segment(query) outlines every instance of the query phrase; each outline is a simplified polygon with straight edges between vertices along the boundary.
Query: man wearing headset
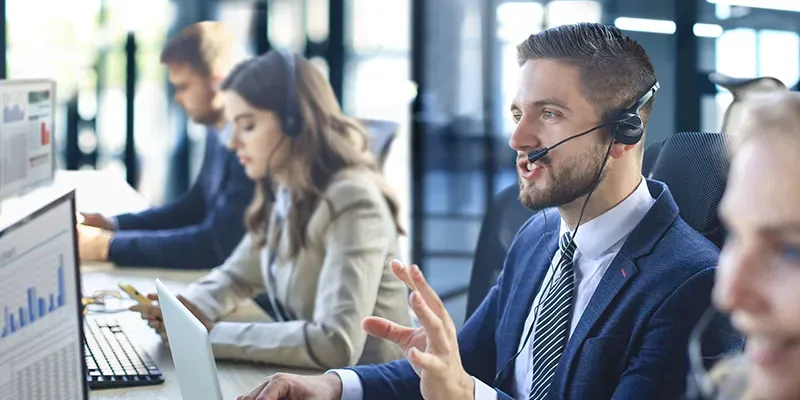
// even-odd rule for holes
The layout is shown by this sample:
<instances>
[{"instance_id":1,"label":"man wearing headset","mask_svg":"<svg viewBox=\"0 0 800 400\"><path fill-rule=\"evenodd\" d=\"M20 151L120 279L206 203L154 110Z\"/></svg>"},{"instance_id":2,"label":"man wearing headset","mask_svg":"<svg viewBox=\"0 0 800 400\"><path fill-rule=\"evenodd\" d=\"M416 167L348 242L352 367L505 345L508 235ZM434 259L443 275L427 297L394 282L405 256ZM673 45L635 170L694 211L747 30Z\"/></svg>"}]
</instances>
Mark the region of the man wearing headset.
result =
<instances>
[{"instance_id":1,"label":"man wearing headset","mask_svg":"<svg viewBox=\"0 0 800 400\"><path fill-rule=\"evenodd\" d=\"M222 264L232 252L243 236L245 231L243 223L245 209L253 197L254 185L246 176L235 154L227 150L220 136L228 129L223 113L220 93L217 86L244 54L236 44L236 37L223 23L206 21L188 26L166 44L161 54L161 61L168 71L170 82L175 86L175 100L194 122L207 127L204 159L196 181L189 191L176 202L141 212L110 217L95 213L84 213L85 222L79 228L80 259L87 260L110 261L123 266L147 266L190 269L208 269Z\"/></svg>"},{"instance_id":2,"label":"man wearing headset","mask_svg":"<svg viewBox=\"0 0 800 400\"><path fill-rule=\"evenodd\" d=\"M688 369L687 344L691 330L709 304L719 250L683 221L666 185L644 179L641 174L644 130L658 86L653 67L643 48L615 28L592 23L560 26L531 36L517 48L521 82L510 112L518 124L508 144L516 150L521 202L531 210L541 210L522 227L510 248L503 271L495 287L457 335L449 315L416 266L408 268L396 261L392 269L412 290L410 301L423 327L414 329L371 317L362 324L370 334L393 341L404 349L408 360L336 371L312 378L280 374L269 378L242 399L370 399L374 398L479 399L609 399L676 399L683 393ZM742 340L724 319L715 320L705 339L710 359L742 348Z\"/></svg>"}]
</instances>

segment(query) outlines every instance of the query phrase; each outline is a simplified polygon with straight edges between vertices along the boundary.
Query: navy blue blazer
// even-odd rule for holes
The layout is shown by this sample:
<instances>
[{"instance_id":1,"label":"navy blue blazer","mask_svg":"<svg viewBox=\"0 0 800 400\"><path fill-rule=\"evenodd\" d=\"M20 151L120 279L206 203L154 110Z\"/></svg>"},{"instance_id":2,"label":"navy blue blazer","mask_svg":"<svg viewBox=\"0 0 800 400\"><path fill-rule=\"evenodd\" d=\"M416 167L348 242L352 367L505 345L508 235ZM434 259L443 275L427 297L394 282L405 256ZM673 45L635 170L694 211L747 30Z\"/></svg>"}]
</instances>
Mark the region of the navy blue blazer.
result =
<instances>
[{"instance_id":1,"label":"navy blue blazer","mask_svg":"<svg viewBox=\"0 0 800 400\"><path fill-rule=\"evenodd\" d=\"M600 282L566 347L555 373L548 397L554 399L678 399L684 392L688 367L687 343L691 331L709 305L719 249L679 218L678 208L666 186L660 182L648 181L648 187L656 202L627 239ZM510 399L515 364L511 360L516 353L531 305L558 245L560 217L555 209L548 209L546 228L542 213L537 213L521 229L511 246L499 279L479 308L460 330L458 338L463 365L467 372L498 391L498 398ZM362 382L365 399L390 397L400 399L420 398L419 380L406 360L375 366L354 367ZM743 339L723 317L714 321L703 338L703 353L710 362L729 352L741 351ZM496 382L494 376L502 370Z\"/></svg>"},{"instance_id":2,"label":"navy blue blazer","mask_svg":"<svg viewBox=\"0 0 800 400\"><path fill-rule=\"evenodd\" d=\"M254 183L246 175L235 154L227 149L220 140L217 132L209 129L207 133L205 153L202 166L196 181L187 193L174 203L133 214L117 215L117 228L109 250L109 260L119 265L160 267L184 269L208 269L222 264L232 252L244 235L244 212L254 196Z\"/></svg>"}]
</instances>

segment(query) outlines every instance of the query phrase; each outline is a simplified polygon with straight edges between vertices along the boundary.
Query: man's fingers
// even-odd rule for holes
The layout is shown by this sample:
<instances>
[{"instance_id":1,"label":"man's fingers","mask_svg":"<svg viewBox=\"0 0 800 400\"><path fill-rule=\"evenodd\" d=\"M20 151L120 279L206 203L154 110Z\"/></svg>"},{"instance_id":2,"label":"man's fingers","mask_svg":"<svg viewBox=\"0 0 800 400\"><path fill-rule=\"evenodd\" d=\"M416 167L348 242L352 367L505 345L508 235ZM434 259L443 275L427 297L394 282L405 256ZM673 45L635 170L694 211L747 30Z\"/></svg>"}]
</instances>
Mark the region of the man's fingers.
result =
<instances>
[{"instance_id":1,"label":"man's fingers","mask_svg":"<svg viewBox=\"0 0 800 400\"><path fill-rule=\"evenodd\" d=\"M426 371L426 373L440 374L444 372L446 368L445 363L436 355L422 351L416 348L412 348L407 352L406 356L412 364Z\"/></svg>"},{"instance_id":2,"label":"man's fingers","mask_svg":"<svg viewBox=\"0 0 800 400\"><path fill-rule=\"evenodd\" d=\"M411 300L412 308L416 314L425 330L428 339L429 349L433 352L439 354L445 354L451 351L450 345L447 336L448 331L446 331L442 319L433 312L422 297L418 290L411 293Z\"/></svg>"},{"instance_id":3,"label":"man's fingers","mask_svg":"<svg viewBox=\"0 0 800 400\"><path fill-rule=\"evenodd\" d=\"M412 291L417 289L416 288L410 274L409 275L409 270L403 263L398 260L392 260L390 265L395 276L402 280Z\"/></svg>"},{"instance_id":4,"label":"man's fingers","mask_svg":"<svg viewBox=\"0 0 800 400\"><path fill-rule=\"evenodd\" d=\"M413 265L410 270L410 274L417 289L433 312L444 320L446 316L449 319L449 315L440 298L436 292L432 289L425 279L421 271L417 265Z\"/></svg>"},{"instance_id":5,"label":"man's fingers","mask_svg":"<svg viewBox=\"0 0 800 400\"><path fill-rule=\"evenodd\" d=\"M289 386L288 382L284 381L276 380L271 380L265 387L262 391L254 400L278 400L282 399L289 394Z\"/></svg>"},{"instance_id":6,"label":"man's fingers","mask_svg":"<svg viewBox=\"0 0 800 400\"><path fill-rule=\"evenodd\" d=\"M149 293L147 296L148 299L157 301L158 299L158 295L155 293Z\"/></svg>"},{"instance_id":7,"label":"man's fingers","mask_svg":"<svg viewBox=\"0 0 800 400\"><path fill-rule=\"evenodd\" d=\"M362 328L369 334L376 337L392 341L404 348L408 341L411 335L415 332L415 328L404 327L386 319L375 317L367 317L362 323Z\"/></svg>"},{"instance_id":8,"label":"man's fingers","mask_svg":"<svg viewBox=\"0 0 800 400\"><path fill-rule=\"evenodd\" d=\"M261 384L257 386L252 390L246 394L241 396L237 396L237 400L255 400L257 397L262 391L269 383L272 380L269 378L266 380Z\"/></svg>"}]
</instances>

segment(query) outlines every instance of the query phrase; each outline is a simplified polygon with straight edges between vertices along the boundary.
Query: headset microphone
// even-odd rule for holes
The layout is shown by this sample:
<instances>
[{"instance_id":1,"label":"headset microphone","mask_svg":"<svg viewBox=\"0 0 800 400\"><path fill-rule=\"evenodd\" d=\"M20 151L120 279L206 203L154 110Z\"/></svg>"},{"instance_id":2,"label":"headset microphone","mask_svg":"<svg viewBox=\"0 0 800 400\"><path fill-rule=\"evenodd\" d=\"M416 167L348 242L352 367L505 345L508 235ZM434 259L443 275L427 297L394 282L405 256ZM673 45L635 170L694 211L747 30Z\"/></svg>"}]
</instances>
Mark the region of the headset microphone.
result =
<instances>
[{"instance_id":1,"label":"headset microphone","mask_svg":"<svg viewBox=\"0 0 800 400\"><path fill-rule=\"evenodd\" d=\"M595 126L584 132L574 135L562 140L554 145L549 147L547 147L534 151L527 155L527 158L530 163L534 163L542 158L548 154L550 150L551 150L570 140L583 136L596 130L600 128L618 122L613 120L613 122L609 122Z\"/></svg>"}]
</instances>

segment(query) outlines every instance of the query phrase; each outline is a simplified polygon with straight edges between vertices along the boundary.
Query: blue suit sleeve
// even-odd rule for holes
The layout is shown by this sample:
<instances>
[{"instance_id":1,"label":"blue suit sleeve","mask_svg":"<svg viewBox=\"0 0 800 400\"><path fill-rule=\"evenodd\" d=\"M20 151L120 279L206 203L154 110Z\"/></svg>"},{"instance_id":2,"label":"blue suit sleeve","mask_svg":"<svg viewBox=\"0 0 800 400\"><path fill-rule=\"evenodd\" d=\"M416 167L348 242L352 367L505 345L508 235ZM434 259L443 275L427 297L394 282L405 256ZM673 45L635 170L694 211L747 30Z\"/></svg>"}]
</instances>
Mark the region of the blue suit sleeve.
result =
<instances>
[{"instance_id":1,"label":"blue suit sleeve","mask_svg":"<svg viewBox=\"0 0 800 400\"><path fill-rule=\"evenodd\" d=\"M458 341L463 365L467 373L485 382L491 383L494 379L495 369L495 353L496 349L494 341L496 324L498 316L499 289L502 285L503 278L501 274L496 285L492 288L489 294L476 311L466 322L458 334ZM364 399L380 398L417 399L421 398L419 378L406 359L385 364L373 366L363 366L351 368L358 374L363 387ZM498 391L498 398L504 398Z\"/></svg>"},{"instance_id":2,"label":"blue suit sleeve","mask_svg":"<svg viewBox=\"0 0 800 400\"><path fill-rule=\"evenodd\" d=\"M709 267L697 273L688 279L671 294L650 319L647 331L638 350L625 371L613 395L613 399L645 398L650 399L679 399L684 392L689 363L687 350L689 337L692 330L710 304L710 295L714 280L714 268ZM728 353L741 351L744 343L743 338L735 331L726 318L717 318L708 328L703 338L704 355L709 357L705 361L712 361Z\"/></svg>"},{"instance_id":3,"label":"blue suit sleeve","mask_svg":"<svg viewBox=\"0 0 800 400\"><path fill-rule=\"evenodd\" d=\"M189 220L197 213L203 213L203 197L199 189L194 188L175 208L165 208L148 211L129 220L127 215L118 220L123 229L115 234L109 250L109 260L119 265L162 267L184 269L208 269L222 264L240 241L244 233L244 213L253 196L254 183L247 178L233 155L226 155L227 178L221 192L210 209L200 221L193 225L155 230L124 230L132 225L139 229L148 229L156 224L155 220L162 219L175 226L177 221L183 218Z\"/></svg>"},{"instance_id":4,"label":"blue suit sleeve","mask_svg":"<svg viewBox=\"0 0 800 400\"><path fill-rule=\"evenodd\" d=\"M125 214L116 216L117 226L117 230L155 230L172 229L201 223L205 212L205 203L200 182L197 182L190 190L175 202L158 207L155 207L142 212Z\"/></svg>"}]
</instances>

